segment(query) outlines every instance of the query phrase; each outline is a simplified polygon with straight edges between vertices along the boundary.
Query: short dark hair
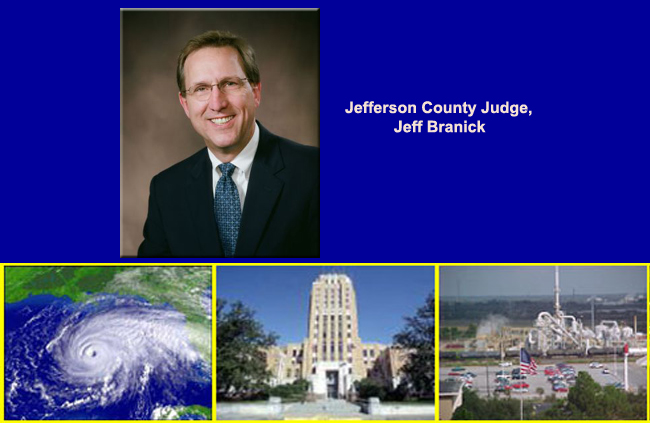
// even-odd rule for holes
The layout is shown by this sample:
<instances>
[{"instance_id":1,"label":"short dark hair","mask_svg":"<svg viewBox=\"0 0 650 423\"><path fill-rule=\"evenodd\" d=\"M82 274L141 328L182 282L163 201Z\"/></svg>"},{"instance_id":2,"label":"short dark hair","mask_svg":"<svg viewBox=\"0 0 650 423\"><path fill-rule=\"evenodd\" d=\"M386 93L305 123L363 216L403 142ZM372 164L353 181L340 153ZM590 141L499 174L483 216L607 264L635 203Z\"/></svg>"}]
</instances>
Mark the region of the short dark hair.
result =
<instances>
[{"instance_id":1,"label":"short dark hair","mask_svg":"<svg viewBox=\"0 0 650 423\"><path fill-rule=\"evenodd\" d=\"M179 89L183 96L185 95L185 90L184 65L187 58L191 53L205 47L231 47L237 50L242 62L242 66L249 83L256 84L260 82L260 76L253 49L246 40L227 31L212 30L204 33L189 40L179 54L177 66L177 82Z\"/></svg>"}]
</instances>

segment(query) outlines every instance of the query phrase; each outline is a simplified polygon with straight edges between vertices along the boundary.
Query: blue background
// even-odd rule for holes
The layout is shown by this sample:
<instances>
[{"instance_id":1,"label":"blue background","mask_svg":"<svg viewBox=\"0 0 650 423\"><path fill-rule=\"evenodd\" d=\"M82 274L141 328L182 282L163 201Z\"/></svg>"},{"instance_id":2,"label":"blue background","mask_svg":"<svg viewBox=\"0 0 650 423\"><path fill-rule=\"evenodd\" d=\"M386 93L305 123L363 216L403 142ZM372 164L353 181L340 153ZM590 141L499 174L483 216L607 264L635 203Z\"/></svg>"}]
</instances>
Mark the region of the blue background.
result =
<instances>
[{"instance_id":1,"label":"blue background","mask_svg":"<svg viewBox=\"0 0 650 423\"><path fill-rule=\"evenodd\" d=\"M409 3L362 4L344 2L321 4L321 32L321 261L496 262L648 262L647 164L648 160L648 6L640 2L607 5L550 3L543 4ZM95 2L77 9L43 6L7 8L4 32L5 118L4 152L0 170L4 188L2 262L119 261L119 34L118 7ZM351 101L402 104L495 103L527 104L533 116L481 115L469 119L463 115L345 114ZM398 120L485 121L486 134L394 133Z\"/></svg>"}]
</instances>

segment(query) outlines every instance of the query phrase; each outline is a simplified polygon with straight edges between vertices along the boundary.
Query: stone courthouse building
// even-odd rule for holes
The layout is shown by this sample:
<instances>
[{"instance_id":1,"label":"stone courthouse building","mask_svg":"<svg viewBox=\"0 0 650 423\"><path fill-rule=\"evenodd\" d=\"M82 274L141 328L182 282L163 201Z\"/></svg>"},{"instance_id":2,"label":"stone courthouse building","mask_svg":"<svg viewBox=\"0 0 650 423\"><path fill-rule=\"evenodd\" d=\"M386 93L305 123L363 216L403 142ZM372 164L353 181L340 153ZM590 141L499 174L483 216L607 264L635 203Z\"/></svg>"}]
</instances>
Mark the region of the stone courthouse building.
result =
<instances>
[{"instance_id":1,"label":"stone courthouse building","mask_svg":"<svg viewBox=\"0 0 650 423\"><path fill-rule=\"evenodd\" d=\"M348 276L343 274L322 274L313 282L310 297L308 324L308 336L303 342L270 348L267 352L267 367L272 375L271 385L276 385L290 383L300 378L308 380L311 386L311 391L316 397L344 398L353 392L353 382L367 377L371 377L390 387L396 387L400 380L400 370L407 356L407 352L390 346L374 343L363 343L359 335L356 295L352 282Z\"/></svg>"}]
</instances>

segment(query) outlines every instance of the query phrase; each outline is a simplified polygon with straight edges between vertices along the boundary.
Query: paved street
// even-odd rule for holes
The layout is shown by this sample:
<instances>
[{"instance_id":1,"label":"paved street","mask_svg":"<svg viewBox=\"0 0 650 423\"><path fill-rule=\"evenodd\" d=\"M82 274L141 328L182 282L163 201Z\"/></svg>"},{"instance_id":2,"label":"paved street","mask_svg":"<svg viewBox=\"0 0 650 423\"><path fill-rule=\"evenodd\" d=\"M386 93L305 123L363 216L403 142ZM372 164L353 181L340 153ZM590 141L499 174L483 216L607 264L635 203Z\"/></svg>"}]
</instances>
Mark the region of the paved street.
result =
<instances>
[{"instance_id":1,"label":"paved street","mask_svg":"<svg viewBox=\"0 0 650 423\"><path fill-rule=\"evenodd\" d=\"M481 396L488 396L488 384L489 382L490 395L494 395L496 373L501 370L506 370L509 372L519 364L513 361L514 366L506 367L492 366L487 369L489 376L486 380L486 367L470 366L462 366L468 371L478 375L474 380L474 387ZM616 365L612 362L600 362L609 368L612 374L603 374L601 369L590 369L587 363L581 364L568 363L575 368L577 372L582 371L587 371L595 381L604 386L618 382L623 382L624 375L622 361L619 361ZM544 391L543 396L553 394L551 383L547 381L547 376L544 375L544 367L556 364L558 360L553 361L547 360L538 365L538 375L527 375L525 382L530 385L528 393L524 393L524 398L540 397L536 390L541 387ZM628 380L631 389L637 390L639 386L647 387L647 377L646 368L639 366L634 363L635 359L630 359ZM451 371L452 367L441 367L439 380L443 380L454 376L449 375ZM523 394L518 393L512 392L510 396L518 398ZM565 397L567 393L556 393L556 397Z\"/></svg>"}]
</instances>

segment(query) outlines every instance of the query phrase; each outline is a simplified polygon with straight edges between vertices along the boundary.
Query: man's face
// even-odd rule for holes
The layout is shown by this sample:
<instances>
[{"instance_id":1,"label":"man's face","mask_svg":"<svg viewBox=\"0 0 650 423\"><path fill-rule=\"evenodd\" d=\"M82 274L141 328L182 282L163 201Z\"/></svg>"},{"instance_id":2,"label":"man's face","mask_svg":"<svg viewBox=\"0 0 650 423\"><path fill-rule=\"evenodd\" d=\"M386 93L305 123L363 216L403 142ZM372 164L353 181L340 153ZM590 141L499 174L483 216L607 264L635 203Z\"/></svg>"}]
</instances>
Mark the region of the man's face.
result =
<instances>
[{"instance_id":1,"label":"man's face","mask_svg":"<svg viewBox=\"0 0 650 423\"><path fill-rule=\"evenodd\" d=\"M261 84L252 85L246 80L242 89L236 92L225 94L214 86L208 100L200 101L187 93L185 98L179 95L180 101L183 108L194 128L204 139L208 148L218 157L227 155L232 159L244 148L254 133L255 111L261 101ZM193 52L187 57L184 67L186 89L202 84L211 85L229 77L247 78L241 65L238 52L233 47L206 47Z\"/></svg>"}]
</instances>

